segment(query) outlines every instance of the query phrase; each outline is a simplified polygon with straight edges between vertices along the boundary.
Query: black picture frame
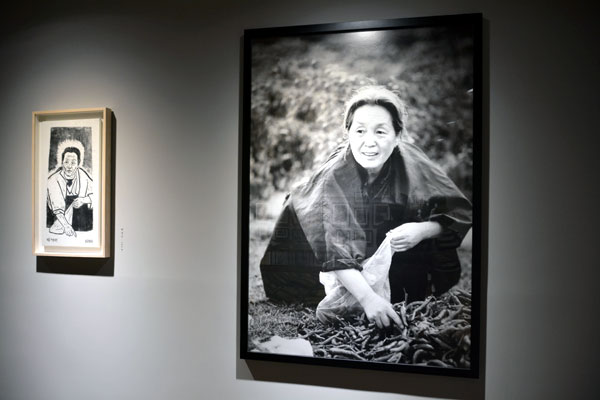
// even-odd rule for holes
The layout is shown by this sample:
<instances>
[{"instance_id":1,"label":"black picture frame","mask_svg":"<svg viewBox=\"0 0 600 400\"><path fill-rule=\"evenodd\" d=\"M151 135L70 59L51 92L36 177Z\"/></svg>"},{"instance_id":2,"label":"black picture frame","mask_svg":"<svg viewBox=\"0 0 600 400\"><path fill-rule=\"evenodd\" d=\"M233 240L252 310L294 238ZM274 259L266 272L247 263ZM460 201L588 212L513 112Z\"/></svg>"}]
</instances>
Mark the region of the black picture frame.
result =
<instances>
[{"instance_id":1,"label":"black picture frame","mask_svg":"<svg viewBox=\"0 0 600 400\"><path fill-rule=\"evenodd\" d=\"M482 14L462 14L456 15L254 29L244 30L243 49L241 155L240 250L240 358L245 359L383 370L475 378L479 376L480 365L482 236ZM470 241L470 253L465 249L461 258L463 277L446 293L415 304L426 307L418 311L407 302L403 305L413 319L400 331L372 330L366 346L369 356L354 357L336 349L337 354L330 354L333 339L319 336L319 332L338 332L345 329L343 324L367 324L368 320L348 319L328 330L310 332L307 327L325 326L314 320L314 308L303 303L275 301L261 292L262 276L259 263L272 236L277 218L284 218L274 211L274 204L281 204L296 178L309 176L333 149L332 142L341 132L344 98L337 98L338 94L357 89L363 81L399 91L409 110L408 130L412 121L422 134L416 136L417 145L455 181L472 205L472 226L459 251ZM314 355L300 355L278 350L282 345L271 340L278 335L286 340L301 339L310 341ZM436 317L453 324L452 313L463 317L468 324L458 322L461 338L448 343L440 333L449 333L451 326L432 322ZM282 256L299 258L309 263L320 262L305 248L297 248ZM379 361L389 352L405 350L406 354L391 358L397 362ZM416 324L430 322L432 335L416 330ZM358 346L342 340L339 349L357 352ZM374 341L382 348L391 345L389 338L398 337L396 347L377 352ZM270 285L282 285L286 278L281 274ZM401 350L397 349L403 334L409 343ZM363 44L355 44L355 38L368 38ZM470 258L470 277L464 274ZM310 284L314 284L316 270L311 272ZM419 336L411 337L410 325ZM294 232L289 230L289 239L292 244ZM352 333L357 338L367 330ZM422 316L424 311L437 315ZM340 120L331 121L337 113Z\"/></svg>"}]
</instances>

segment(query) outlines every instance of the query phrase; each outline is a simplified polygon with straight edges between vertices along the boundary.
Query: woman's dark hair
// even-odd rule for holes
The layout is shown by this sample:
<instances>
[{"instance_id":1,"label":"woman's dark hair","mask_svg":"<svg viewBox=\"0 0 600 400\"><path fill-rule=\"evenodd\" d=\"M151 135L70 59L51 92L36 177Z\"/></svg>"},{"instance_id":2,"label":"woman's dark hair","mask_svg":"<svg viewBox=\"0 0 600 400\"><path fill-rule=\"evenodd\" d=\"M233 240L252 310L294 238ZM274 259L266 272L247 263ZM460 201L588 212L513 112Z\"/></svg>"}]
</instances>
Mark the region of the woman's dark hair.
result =
<instances>
[{"instance_id":1,"label":"woman's dark hair","mask_svg":"<svg viewBox=\"0 0 600 400\"><path fill-rule=\"evenodd\" d=\"M78 165L79 165L81 158L80 150L78 148L74 147L67 147L62 151L61 161L64 162L64 158L66 153L75 153L77 156Z\"/></svg>"},{"instance_id":2,"label":"woman's dark hair","mask_svg":"<svg viewBox=\"0 0 600 400\"><path fill-rule=\"evenodd\" d=\"M382 86L366 86L357 90L355 94L349 99L346 105L344 116L344 127L347 132L352 124L355 111L360 107L366 105L377 105L383 107L389 112L396 135L400 134L404 131L405 125L405 107L403 102L397 94Z\"/></svg>"}]
</instances>

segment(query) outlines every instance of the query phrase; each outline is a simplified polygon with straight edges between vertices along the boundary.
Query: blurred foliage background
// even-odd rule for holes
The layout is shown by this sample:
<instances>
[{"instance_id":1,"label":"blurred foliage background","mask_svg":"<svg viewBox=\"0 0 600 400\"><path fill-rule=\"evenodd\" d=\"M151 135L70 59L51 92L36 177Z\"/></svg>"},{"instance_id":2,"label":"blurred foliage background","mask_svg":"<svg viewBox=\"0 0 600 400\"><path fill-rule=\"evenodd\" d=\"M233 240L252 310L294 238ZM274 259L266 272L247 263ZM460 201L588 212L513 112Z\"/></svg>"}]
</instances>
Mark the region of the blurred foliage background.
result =
<instances>
[{"instance_id":1,"label":"blurred foliage background","mask_svg":"<svg viewBox=\"0 0 600 400\"><path fill-rule=\"evenodd\" d=\"M250 199L254 215L257 202L264 202L277 193L289 191L295 181L305 178L316 167L344 140L343 119L344 103L356 89L368 84L383 85L397 92L406 103L408 114L404 139L415 143L446 171L467 197L472 198L472 128L473 43L469 32L444 28L421 28L400 30L308 35L300 37L255 39L252 46Z\"/></svg>"}]
</instances>

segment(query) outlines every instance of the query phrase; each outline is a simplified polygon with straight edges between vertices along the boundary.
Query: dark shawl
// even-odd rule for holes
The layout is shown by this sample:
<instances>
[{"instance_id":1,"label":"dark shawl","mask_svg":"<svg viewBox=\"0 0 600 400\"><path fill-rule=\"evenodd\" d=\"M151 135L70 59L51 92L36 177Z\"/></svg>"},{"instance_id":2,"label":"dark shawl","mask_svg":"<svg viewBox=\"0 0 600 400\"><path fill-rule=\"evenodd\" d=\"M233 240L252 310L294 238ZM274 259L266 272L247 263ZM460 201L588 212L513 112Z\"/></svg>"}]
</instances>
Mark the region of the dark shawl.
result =
<instances>
[{"instance_id":1,"label":"dark shawl","mask_svg":"<svg viewBox=\"0 0 600 400\"><path fill-rule=\"evenodd\" d=\"M354 159L347 144L339 147L308 181L292 190L274 230L273 235L261 264L261 270L266 293L270 298L291 301L299 292L306 293L312 288L315 299L323 292L318 283L318 270L327 271L351 268L361 269L361 263L372 255L379 243L370 236L365 214L370 214L369 218L376 218L371 203L375 198L377 207L382 206L393 213L390 229L406 222L437 221L443 228L443 234L438 238L422 243L401 256L407 260L422 253L447 248L454 252L471 226L471 204L442 170L436 165L416 146L402 142L397 146L373 184L366 185L366 173Z\"/></svg>"}]
</instances>

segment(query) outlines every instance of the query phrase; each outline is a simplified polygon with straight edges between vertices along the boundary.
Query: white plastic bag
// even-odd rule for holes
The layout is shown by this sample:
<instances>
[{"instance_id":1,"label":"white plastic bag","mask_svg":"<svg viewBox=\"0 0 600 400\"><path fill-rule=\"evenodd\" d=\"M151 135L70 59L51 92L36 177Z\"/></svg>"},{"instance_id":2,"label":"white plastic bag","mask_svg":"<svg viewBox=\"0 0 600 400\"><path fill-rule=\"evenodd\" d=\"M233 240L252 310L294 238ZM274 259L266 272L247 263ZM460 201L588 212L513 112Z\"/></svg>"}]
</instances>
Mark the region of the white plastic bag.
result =
<instances>
[{"instance_id":1,"label":"white plastic bag","mask_svg":"<svg viewBox=\"0 0 600 400\"><path fill-rule=\"evenodd\" d=\"M326 323L335 320L336 316L342 316L363 310L356 299L342 284L337 278L334 271L320 273L320 281L323 285L325 290L326 296L317 306L316 315L321 322ZM388 275L392 257L392 252L390 244L390 238L386 237L377 250L372 256L364 261L362 265L363 269L361 273L374 292L388 301L390 301L390 288Z\"/></svg>"}]
</instances>

